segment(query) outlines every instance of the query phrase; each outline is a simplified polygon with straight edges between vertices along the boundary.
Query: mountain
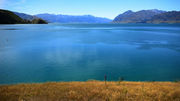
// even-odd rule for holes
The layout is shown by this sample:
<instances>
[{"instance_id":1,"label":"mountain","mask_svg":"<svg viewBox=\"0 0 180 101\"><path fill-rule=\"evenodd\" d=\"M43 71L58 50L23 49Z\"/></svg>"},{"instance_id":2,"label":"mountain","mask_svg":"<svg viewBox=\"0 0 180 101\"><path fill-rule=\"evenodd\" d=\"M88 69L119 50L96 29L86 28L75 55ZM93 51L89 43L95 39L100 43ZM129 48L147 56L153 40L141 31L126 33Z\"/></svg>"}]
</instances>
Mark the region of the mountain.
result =
<instances>
[{"instance_id":1,"label":"mountain","mask_svg":"<svg viewBox=\"0 0 180 101\"><path fill-rule=\"evenodd\" d=\"M38 17L30 15L24 13L14 12L14 14L18 15L20 17L25 20L29 20L32 21L34 19L38 19Z\"/></svg>"},{"instance_id":2,"label":"mountain","mask_svg":"<svg viewBox=\"0 0 180 101\"><path fill-rule=\"evenodd\" d=\"M0 24L17 24L24 23L24 20L22 19L18 16L12 12L7 10L4 10L0 9Z\"/></svg>"},{"instance_id":3,"label":"mountain","mask_svg":"<svg viewBox=\"0 0 180 101\"><path fill-rule=\"evenodd\" d=\"M31 21L32 20L23 19L14 13L14 12L6 10L0 9L0 24L46 24L47 22L43 20L38 18L39 19L34 19Z\"/></svg>"},{"instance_id":4,"label":"mountain","mask_svg":"<svg viewBox=\"0 0 180 101\"><path fill-rule=\"evenodd\" d=\"M165 11L157 10L158 9L153 9L151 10L143 10L135 12L131 11L132 10L127 11L122 14L121 14L116 17L115 18L113 21L113 23L141 23L146 21L150 19L154 16L162 13L165 13Z\"/></svg>"},{"instance_id":5,"label":"mountain","mask_svg":"<svg viewBox=\"0 0 180 101\"><path fill-rule=\"evenodd\" d=\"M153 16L150 20L146 21L148 23L180 23L180 11L169 11L171 12L167 12L163 13Z\"/></svg>"},{"instance_id":6,"label":"mountain","mask_svg":"<svg viewBox=\"0 0 180 101\"><path fill-rule=\"evenodd\" d=\"M49 14L45 13L47 14L42 14L34 15L40 18L44 19L49 22L50 22L54 23L52 22L65 23L108 23L112 21L113 20L111 20L107 18L96 17L89 15L78 16L68 15L64 15L58 14L60 15Z\"/></svg>"}]
</instances>

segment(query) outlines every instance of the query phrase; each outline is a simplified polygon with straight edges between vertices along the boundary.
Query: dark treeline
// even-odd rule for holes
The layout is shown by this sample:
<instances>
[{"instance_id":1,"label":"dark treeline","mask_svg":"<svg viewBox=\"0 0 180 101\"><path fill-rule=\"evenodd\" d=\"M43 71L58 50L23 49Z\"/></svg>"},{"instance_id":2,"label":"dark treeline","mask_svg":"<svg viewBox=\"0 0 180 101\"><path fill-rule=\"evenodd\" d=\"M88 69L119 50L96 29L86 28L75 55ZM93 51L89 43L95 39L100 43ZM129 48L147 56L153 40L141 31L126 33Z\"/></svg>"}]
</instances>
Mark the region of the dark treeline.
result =
<instances>
[{"instance_id":1,"label":"dark treeline","mask_svg":"<svg viewBox=\"0 0 180 101\"><path fill-rule=\"evenodd\" d=\"M38 18L31 20L33 21L29 20L26 20L21 18L12 12L7 10L4 10L0 9L0 24L47 24L47 22L45 20Z\"/></svg>"}]
</instances>

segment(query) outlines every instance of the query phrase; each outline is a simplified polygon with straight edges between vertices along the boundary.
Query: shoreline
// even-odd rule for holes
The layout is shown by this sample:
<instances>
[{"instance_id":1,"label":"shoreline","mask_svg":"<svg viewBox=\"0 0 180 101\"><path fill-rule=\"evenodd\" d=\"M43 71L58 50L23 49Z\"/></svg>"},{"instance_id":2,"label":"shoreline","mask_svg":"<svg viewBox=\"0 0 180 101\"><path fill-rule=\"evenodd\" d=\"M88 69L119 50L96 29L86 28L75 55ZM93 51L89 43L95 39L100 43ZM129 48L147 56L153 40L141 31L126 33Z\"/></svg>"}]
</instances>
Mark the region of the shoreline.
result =
<instances>
[{"instance_id":1,"label":"shoreline","mask_svg":"<svg viewBox=\"0 0 180 101\"><path fill-rule=\"evenodd\" d=\"M0 85L0 101L53 101L104 101L106 100L111 101L123 101L121 100L130 101L138 101L142 100L149 101L155 100L164 101L164 100L171 101L179 101L180 99L180 82L142 82L116 81L107 81L106 83L102 81L86 81L84 82L56 82L36 83L26 84L4 85Z\"/></svg>"},{"instance_id":2,"label":"shoreline","mask_svg":"<svg viewBox=\"0 0 180 101\"><path fill-rule=\"evenodd\" d=\"M73 83L77 82L81 83L79 82L105 82L104 80L100 80L90 79L89 80L83 81L53 81L39 82L26 82L12 83L4 83L0 84L0 86L4 86L8 85L7 86L15 85L28 84L26 85L31 84L38 84L53 83L70 83L75 82ZM176 80L172 81L174 80L170 81L159 81L151 80L147 81L149 80L145 81L140 81L142 80L138 81L133 80L135 81L127 81L129 80L125 81L127 80L120 81L116 81L112 80L112 81L111 80L107 80L106 82L132 82L133 84L133 82L146 83L151 83L155 82L162 83L180 83L180 80Z\"/></svg>"}]
</instances>

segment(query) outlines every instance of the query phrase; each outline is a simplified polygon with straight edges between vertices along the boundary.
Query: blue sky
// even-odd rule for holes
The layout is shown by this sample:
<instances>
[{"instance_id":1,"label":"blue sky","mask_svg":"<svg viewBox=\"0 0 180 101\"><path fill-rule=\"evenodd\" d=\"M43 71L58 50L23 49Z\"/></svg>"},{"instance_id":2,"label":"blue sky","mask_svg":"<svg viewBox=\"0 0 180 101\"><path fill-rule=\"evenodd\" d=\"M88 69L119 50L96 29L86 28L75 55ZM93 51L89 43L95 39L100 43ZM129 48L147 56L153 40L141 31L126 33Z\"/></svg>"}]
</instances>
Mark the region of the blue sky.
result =
<instances>
[{"instance_id":1,"label":"blue sky","mask_svg":"<svg viewBox=\"0 0 180 101\"><path fill-rule=\"evenodd\" d=\"M86 15L88 14L101 17L105 17L113 19L113 18L119 14L124 12L128 10L139 11L137 10L148 9L157 9L170 11L171 10L180 10L180 5L179 7L180 1L180 0L0 0L0 8L14 11L21 12L34 15L34 14L45 13L59 14L76 15Z\"/></svg>"}]
</instances>

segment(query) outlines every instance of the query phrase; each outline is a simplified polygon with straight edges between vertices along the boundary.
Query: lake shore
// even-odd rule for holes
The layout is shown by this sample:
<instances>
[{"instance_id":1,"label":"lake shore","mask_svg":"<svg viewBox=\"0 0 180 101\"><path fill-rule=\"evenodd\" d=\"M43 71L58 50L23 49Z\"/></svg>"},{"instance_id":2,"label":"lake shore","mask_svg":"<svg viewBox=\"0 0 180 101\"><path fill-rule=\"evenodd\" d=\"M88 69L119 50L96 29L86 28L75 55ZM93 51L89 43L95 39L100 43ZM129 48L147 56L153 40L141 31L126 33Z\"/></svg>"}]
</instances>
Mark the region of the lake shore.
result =
<instances>
[{"instance_id":1,"label":"lake shore","mask_svg":"<svg viewBox=\"0 0 180 101\"><path fill-rule=\"evenodd\" d=\"M87 81L85 82L50 82L46 83L26 84L4 85L0 85L0 101L180 101L180 82L130 82L126 81L118 82L106 82L106 83L102 81Z\"/></svg>"}]
</instances>

